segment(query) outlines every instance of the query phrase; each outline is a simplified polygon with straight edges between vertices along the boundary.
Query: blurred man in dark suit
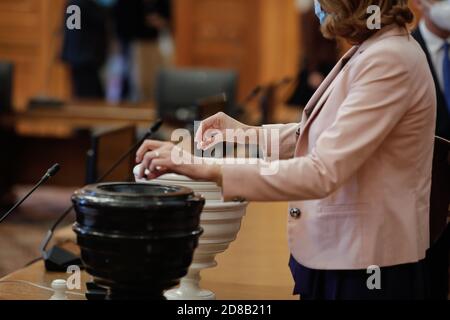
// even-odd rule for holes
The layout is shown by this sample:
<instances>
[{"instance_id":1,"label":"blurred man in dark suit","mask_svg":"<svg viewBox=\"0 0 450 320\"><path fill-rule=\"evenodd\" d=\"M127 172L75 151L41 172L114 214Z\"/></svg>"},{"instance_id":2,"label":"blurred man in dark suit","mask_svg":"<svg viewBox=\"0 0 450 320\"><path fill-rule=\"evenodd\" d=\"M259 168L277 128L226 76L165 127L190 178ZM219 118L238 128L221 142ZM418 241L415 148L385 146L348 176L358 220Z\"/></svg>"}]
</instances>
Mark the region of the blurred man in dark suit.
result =
<instances>
[{"instance_id":1,"label":"blurred man in dark suit","mask_svg":"<svg viewBox=\"0 0 450 320\"><path fill-rule=\"evenodd\" d=\"M106 61L108 50L108 40L107 23L108 17L107 8L107 4L96 0L68 0L67 6L76 5L80 7L81 15L81 29L70 30L64 27L64 40L63 45L62 58L70 67L73 90L74 96L80 98L104 98L104 91L100 76L100 71Z\"/></svg>"},{"instance_id":2,"label":"blurred man in dark suit","mask_svg":"<svg viewBox=\"0 0 450 320\"><path fill-rule=\"evenodd\" d=\"M124 58L128 61L129 68L128 74L124 75L125 79L125 87L130 87L130 95L132 100L149 100L153 98L155 71L165 63L158 46L158 40L162 32L169 29L171 14L171 0L118 0L114 12L116 31Z\"/></svg>"},{"instance_id":3,"label":"blurred man in dark suit","mask_svg":"<svg viewBox=\"0 0 450 320\"><path fill-rule=\"evenodd\" d=\"M413 33L414 38L418 41L426 53L435 82L436 86L438 103L437 106L437 121L436 134L450 141L450 83L449 72L450 64L446 63L449 59L450 30L436 20L431 14L431 7L437 3L441 2L450 4L448 0L439 1L433 0L415 0L415 4L423 12L423 18L418 27ZM446 19L450 20L450 15Z\"/></svg>"},{"instance_id":4,"label":"blurred man in dark suit","mask_svg":"<svg viewBox=\"0 0 450 320\"><path fill-rule=\"evenodd\" d=\"M422 10L423 18L420 22L418 27L413 33L414 38L420 43L426 54L435 83L437 95L437 118L436 135L450 140L450 54L449 50L450 44L450 0L415 0L414 2L418 9ZM448 296L449 282L448 274L449 270L450 229L445 220L445 216L442 220L433 204L434 200L432 203L430 220L431 232L431 247L427 253L427 260L430 271L430 298L435 299L442 299L446 300ZM442 178L435 175L445 176L443 179L449 181L450 173L447 167L444 171L439 173L433 172L433 181ZM440 190L440 194L432 194L432 198L447 197L444 190Z\"/></svg>"}]
</instances>

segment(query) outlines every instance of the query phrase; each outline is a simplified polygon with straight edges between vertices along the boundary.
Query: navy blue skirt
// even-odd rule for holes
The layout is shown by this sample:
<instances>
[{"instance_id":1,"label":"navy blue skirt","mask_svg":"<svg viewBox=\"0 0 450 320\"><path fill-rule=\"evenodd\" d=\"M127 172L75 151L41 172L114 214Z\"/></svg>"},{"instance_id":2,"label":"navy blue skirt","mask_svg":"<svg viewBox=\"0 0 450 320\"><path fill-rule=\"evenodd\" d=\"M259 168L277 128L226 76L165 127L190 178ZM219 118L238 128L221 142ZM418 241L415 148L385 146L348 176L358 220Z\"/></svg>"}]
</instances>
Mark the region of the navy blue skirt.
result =
<instances>
[{"instance_id":1,"label":"navy blue skirt","mask_svg":"<svg viewBox=\"0 0 450 320\"><path fill-rule=\"evenodd\" d=\"M367 285L367 281L371 275L367 273L367 270L317 270L308 268L300 264L291 256L289 264L295 282L294 295L299 294L301 300L406 300L426 299L428 290L426 267L424 260L414 263L380 268L380 276L381 289L370 290Z\"/></svg>"}]
</instances>

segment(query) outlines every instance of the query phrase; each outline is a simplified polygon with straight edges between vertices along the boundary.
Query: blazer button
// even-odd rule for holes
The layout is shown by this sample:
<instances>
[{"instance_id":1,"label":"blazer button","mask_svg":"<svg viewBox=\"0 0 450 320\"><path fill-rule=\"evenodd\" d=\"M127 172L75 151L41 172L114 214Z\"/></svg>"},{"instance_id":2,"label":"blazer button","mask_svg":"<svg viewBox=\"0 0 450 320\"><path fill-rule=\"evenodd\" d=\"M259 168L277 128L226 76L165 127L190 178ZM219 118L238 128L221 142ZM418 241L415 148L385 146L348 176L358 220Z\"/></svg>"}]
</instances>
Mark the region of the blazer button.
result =
<instances>
[{"instance_id":1,"label":"blazer button","mask_svg":"<svg viewBox=\"0 0 450 320\"><path fill-rule=\"evenodd\" d=\"M301 215L301 210L298 208L294 208L290 209L290 216L295 219L298 219Z\"/></svg>"}]
</instances>

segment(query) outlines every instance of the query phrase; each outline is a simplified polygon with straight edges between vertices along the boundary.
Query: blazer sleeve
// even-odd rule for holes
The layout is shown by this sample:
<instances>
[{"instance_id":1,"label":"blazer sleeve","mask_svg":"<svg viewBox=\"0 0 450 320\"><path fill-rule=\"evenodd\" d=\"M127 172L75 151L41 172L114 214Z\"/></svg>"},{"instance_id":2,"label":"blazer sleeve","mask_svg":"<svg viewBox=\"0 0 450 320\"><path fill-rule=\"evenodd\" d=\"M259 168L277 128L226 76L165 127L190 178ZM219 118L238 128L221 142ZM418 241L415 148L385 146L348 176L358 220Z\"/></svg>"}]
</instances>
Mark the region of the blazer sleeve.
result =
<instances>
[{"instance_id":1,"label":"blazer sleeve","mask_svg":"<svg viewBox=\"0 0 450 320\"><path fill-rule=\"evenodd\" d=\"M409 74L399 52L377 52L355 66L353 79L348 95L339 108L336 119L332 125L319 136L315 146L307 156L284 160L269 161L260 159L256 164L232 164L223 166L223 195L225 200L244 198L250 201L298 201L324 198L338 189L348 178L354 174L382 143L408 110L409 102ZM290 141L281 139L281 145Z\"/></svg>"},{"instance_id":2,"label":"blazer sleeve","mask_svg":"<svg viewBox=\"0 0 450 320\"><path fill-rule=\"evenodd\" d=\"M300 128L300 124L296 123L292 123L290 124L285 124L265 125L263 126L260 148L263 154L263 158L267 160L274 159L289 159L293 157L295 150Z\"/></svg>"}]
</instances>

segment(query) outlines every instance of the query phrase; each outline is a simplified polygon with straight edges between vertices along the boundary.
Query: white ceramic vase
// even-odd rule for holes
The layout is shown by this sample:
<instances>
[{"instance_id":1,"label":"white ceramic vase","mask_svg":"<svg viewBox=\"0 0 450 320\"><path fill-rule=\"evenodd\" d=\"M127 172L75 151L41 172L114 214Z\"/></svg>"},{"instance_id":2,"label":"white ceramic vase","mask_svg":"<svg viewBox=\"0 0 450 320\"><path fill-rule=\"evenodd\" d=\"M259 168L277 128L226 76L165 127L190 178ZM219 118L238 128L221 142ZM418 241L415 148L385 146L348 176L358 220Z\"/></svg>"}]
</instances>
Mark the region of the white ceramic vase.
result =
<instances>
[{"instance_id":1,"label":"white ceramic vase","mask_svg":"<svg viewBox=\"0 0 450 320\"><path fill-rule=\"evenodd\" d=\"M199 193L206 199L206 202L201 217L201 225L204 230L194 255L193 261L186 276L181 279L179 287L167 291L165 295L168 300L214 300L216 297L212 291L200 288L200 274L201 270L214 267L218 264L215 260L216 255L225 251L236 238L241 226L241 222L246 212L248 202L223 202L222 197L221 188L214 183L194 181L186 177L173 174L167 174L151 182L143 180L137 180L137 182L152 183L156 183L166 185L177 185L191 188L194 192Z\"/></svg>"}]
</instances>

